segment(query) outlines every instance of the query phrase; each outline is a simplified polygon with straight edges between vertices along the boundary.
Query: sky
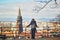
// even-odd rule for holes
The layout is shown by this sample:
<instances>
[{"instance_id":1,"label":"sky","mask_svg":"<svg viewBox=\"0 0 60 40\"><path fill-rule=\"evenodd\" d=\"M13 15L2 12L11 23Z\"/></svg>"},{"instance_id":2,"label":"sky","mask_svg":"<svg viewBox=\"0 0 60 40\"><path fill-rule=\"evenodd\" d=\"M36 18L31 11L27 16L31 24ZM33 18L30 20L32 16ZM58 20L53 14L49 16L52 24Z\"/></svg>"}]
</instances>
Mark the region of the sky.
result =
<instances>
[{"instance_id":1,"label":"sky","mask_svg":"<svg viewBox=\"0 0 60 40\"><path fill-rule=\"evenodd\" d=\"M58 6L56 8L51 8L57 6L54 4L54 0L53 0L45 8L40 11L38 13L35 13L35 11L32 10L36 7L38 6L41 7L45 5L45 1L47 2L47 1L49 1L49 0L0 0L0 21L1 21L5 19L6 20L6 18L8 18L7 20L9 20L12 19L12 20L16 20L18 14L18 10L20 6L20 9L21 9L21 14L23 18L23 20L31 20L32 18L35 18L36 20L48 20L52 18L56 18L57 17L57 15L60 15L60 5L59 4L60 4L60 1L59 0L57 0ZM45 19L46 17L47 19ZM9 19L9 18L11 18ZM13 18L13 19L12 18Z\"/></svg>"}]
</instances>

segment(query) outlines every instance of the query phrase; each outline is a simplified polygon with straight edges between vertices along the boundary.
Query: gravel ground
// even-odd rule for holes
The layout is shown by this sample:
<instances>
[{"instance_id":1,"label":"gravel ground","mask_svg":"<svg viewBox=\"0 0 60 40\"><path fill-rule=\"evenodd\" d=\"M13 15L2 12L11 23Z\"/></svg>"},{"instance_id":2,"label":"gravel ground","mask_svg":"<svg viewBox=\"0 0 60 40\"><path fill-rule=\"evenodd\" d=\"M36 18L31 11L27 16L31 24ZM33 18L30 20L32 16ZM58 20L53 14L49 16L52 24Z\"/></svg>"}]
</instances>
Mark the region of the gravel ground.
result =
<instances>
[{"instance_id":1,"label":"gravel ground","mask_svg":"<svg viewBox=\"0 0 60 40\"><path fill-rule=\"evenodd\" d=\"M4 40L60 40L60 37L55 37L53 38L39 38L33 39L27 38L29 39L25 38L19 38L21 39L17 38L8 38ZM2 40L1 38L0 40Z\"/></svg>"}]
</instances>

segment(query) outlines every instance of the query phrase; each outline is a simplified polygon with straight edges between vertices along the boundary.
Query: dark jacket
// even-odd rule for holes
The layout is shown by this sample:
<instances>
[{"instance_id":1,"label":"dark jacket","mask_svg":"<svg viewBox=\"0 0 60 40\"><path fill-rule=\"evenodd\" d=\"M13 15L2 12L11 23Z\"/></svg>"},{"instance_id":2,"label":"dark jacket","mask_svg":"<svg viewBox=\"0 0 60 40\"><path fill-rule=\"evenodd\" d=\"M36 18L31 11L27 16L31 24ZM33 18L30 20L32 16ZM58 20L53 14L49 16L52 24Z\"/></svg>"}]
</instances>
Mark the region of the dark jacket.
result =
<instances>
[{"instance_id":1,"label":"dark jacket","mask_svg":"<svg viewBox=\"0 0 60 40\"><path fill-rule=\"evenodd\" d=\"M31 26L29 25L34 25L36 28L37 26L35 19L34 21L33 19L27 27Z\"/></svg>"}]
</instances>

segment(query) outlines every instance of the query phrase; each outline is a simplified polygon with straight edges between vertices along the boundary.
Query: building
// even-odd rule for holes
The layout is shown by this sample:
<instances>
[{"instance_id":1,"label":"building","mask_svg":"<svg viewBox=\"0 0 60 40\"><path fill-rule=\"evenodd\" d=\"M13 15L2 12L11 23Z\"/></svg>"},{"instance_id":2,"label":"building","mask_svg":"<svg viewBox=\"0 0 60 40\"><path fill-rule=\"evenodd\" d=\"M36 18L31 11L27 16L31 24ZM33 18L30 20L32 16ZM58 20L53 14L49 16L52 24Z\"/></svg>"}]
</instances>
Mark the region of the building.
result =
<instances>
[{"instance_id":1,"label":"building","mask_svg":"<svg viewBox=\"0 0 60 40\"><path fill-rule=\"evenodd\" d=\"M19 7L18 14L17 21L18 33L20 34L23 30L22 22L22 18L20 9Z\"/></svg>"}]
</instances>

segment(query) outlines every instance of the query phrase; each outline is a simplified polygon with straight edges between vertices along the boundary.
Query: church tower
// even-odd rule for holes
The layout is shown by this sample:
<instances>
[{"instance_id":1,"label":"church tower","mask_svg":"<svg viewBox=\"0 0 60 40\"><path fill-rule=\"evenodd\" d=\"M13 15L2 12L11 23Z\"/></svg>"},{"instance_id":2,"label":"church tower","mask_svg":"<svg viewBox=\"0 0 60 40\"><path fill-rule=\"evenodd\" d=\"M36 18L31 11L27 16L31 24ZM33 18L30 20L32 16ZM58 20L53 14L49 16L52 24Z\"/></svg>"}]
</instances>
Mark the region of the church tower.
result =
<instances>
[{"instance_id":1,"label":"church tower","mask_svg":"<svg viewBox=\"0 0 60 40\"><path fill-rule=\"evenodd\" d=\"M19 7L18 12L17 23L18 31L19 35L23 30L22 23L22 18L20 9Z\"/></svg>"}]
</instances>

